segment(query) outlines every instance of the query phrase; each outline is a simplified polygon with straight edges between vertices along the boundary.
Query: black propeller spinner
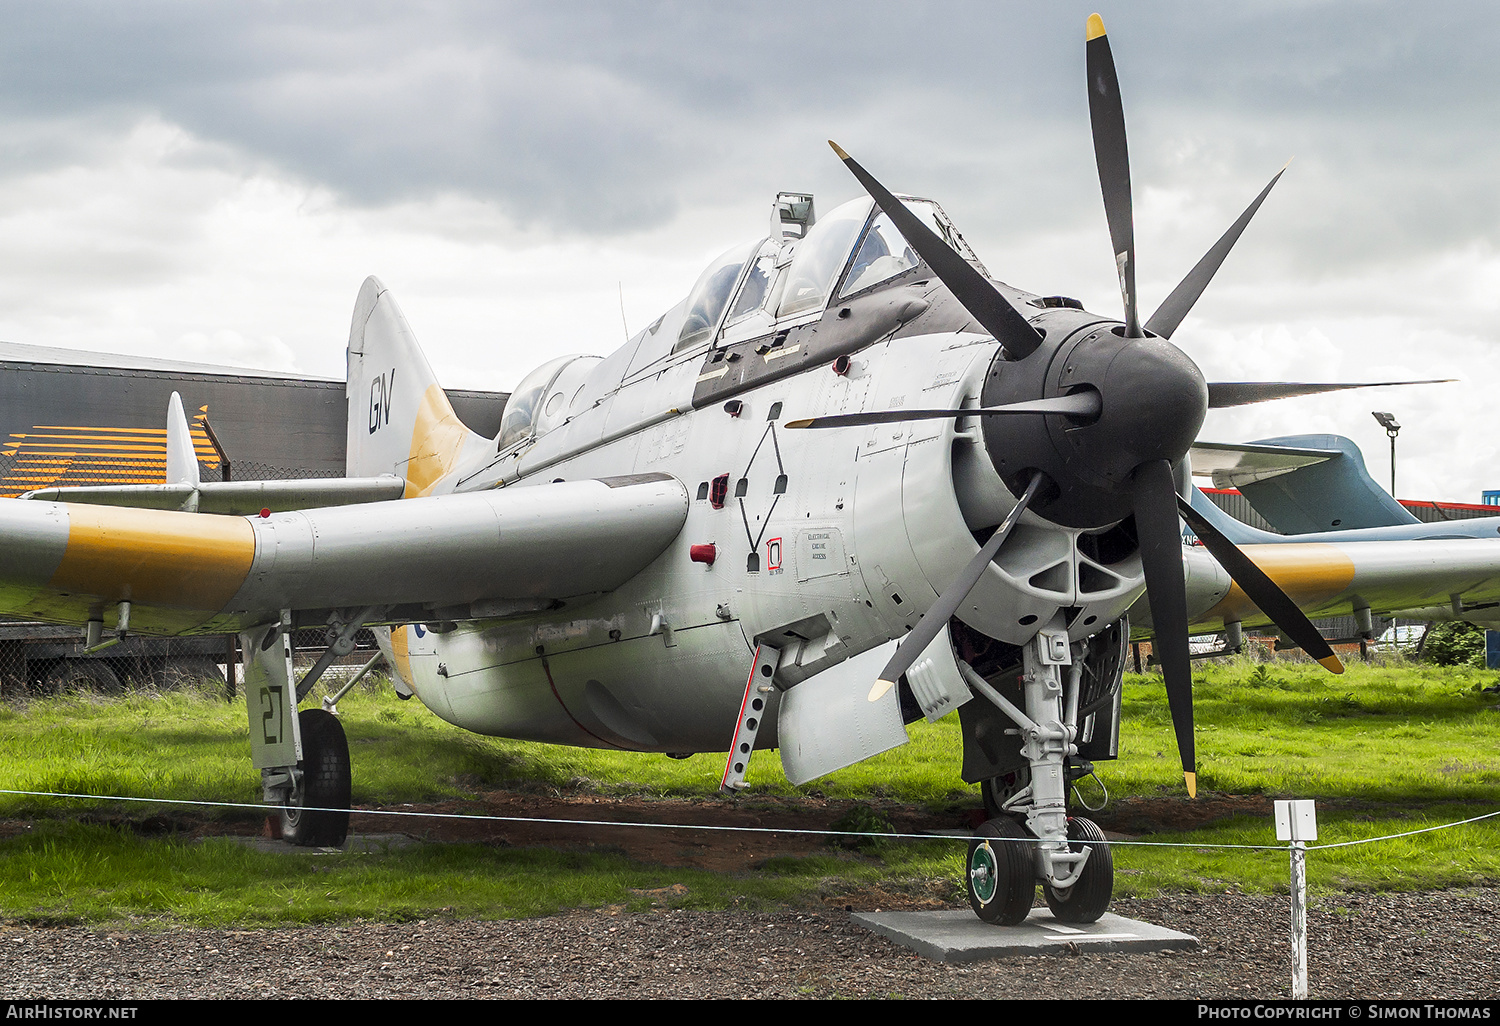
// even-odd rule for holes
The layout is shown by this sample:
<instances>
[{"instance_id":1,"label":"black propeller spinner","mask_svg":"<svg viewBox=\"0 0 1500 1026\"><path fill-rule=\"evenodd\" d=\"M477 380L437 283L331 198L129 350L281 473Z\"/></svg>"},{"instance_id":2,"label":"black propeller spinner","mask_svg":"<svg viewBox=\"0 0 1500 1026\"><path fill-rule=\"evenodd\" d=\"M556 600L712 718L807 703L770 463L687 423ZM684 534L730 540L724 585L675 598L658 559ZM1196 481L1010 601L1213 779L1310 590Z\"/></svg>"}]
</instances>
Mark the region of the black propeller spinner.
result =
<instances>
[{"instance_id":1,"label":"black propeller spinner","mask_svg":"<svg viewBox=\"0 0 1500 1026\"><path fill-rule=\"evenodd\" d=\"M989 369L978 409L888 411L791 421L787 427L832 427L938 417L982 417L987 451L1018 502L1003 524L900 645L871 693L872 700L893 686L960 606L1025 510L1069 527L1103 527L1133 517L1168 700L1188 792L1196 792L1190 661L1179 515L1184 518L1241 589L1286 635L1332 672L1342 672L1342 664L1296 604L1241 551L1195 511L1175 490L1173 467L1185 458L1208 409L1367 385L1352 383L1206 383L1194 362L1167 340L1193 306L1278 178L1280 171L1141 328L1137 307L1131 191L1124 119L1115 67L1102 19L1096 14L1087 19L1087 68L1093 140L1125 311L1124 324L1086 318L1068 323L1058 310L1043 316L1049 330L1040 332L984 277L928 228L838 145L832 147L935 274L1004 349Z\"/></svg>"}]
</instances>

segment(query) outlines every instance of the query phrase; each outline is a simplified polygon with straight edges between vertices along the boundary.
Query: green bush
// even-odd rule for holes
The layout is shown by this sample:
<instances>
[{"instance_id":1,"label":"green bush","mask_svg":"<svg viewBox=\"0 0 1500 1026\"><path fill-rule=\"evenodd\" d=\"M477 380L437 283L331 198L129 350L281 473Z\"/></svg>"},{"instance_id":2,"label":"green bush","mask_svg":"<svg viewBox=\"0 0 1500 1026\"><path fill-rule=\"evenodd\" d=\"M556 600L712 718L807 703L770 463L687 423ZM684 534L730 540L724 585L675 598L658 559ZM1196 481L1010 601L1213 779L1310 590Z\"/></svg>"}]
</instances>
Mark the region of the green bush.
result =
<instances>
[{"instance_id":1,"label":"green bush","mask_svg":"<svg viewBox=\"0 0 1500 1026\"><path fill-rule=\"evenodd\" d=\"M1442 666L1467 665L1482 669L1486 666L1486 630L1475 624L1463 621L1449 621L1436 624L1430 628L1423 646L1423 660Z\"/></svg>"}]
</instances>

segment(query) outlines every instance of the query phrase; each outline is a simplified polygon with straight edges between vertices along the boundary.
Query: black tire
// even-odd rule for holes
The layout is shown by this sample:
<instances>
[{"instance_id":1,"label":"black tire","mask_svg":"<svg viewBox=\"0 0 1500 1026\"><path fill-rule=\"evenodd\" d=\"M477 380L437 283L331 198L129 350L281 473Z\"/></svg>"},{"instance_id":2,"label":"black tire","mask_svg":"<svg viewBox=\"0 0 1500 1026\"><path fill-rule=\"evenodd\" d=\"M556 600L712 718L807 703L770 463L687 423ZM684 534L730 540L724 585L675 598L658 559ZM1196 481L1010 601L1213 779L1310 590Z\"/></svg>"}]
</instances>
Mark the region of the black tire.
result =
<instances>
[{"instance_id":1,"label":"black tire","mask_svg":"<svg viewBox=\"0 0 1500 1026\"><path fill-rule=\"evenodd\" d=\"M118 676L106 661L94 659L63 659L49 670L42 683L43 694L63 694L78 691L84 691L102 694L120 694L124 688Z\"/></svg>"},{"instance_id":2,"label":"black tire","mask_svg":"<svg viewBox=\"0 0 1500 1026\"><path fill-rule=\"evenodd\" d=\"M1101 829L1090 819L1075 817L1068 821L1069 848L1076 853L1089 846L1091 853L1078 881L1064 892L1057 892L1049 886L1043 885L1045 901L1057 920L1070 923L1089 923L1097 921L1108 909L1112 895L1113 873L1112 853Z\"/></svg>"},{"instance_id":3,"label":"black tire","mask_svg":"<svg viewBox=\"0 0 1500 1026\"><path fill-rule=\"evenodd\" d=\"M281 809L282 838L297 846L341 847L347 838L350 814L351 774L348 746L344 731L337 717L322 709L308 709L298 713L303 751L301 782Z\"/></svg>"},{"instance_id":4,"label":"black tire","mask_svg":"<svg viewBox=\"0 0 1500 1026\"><path fill-rule=\"evenodd\" d=\"M1027 918L1035 897L1034 845L1013 840L1030 836L1018 823L1003 815L980 826L969 846L965 869L965 884L971 907L983 921L998 925L1018 925Z\"/></svg>"},{"instance_id":5,"label":"black tire","mask_svg":"<svg viewBox=\"0 0 1500 1026\"><path fill-rule=\"evenodd\" d=\"M1002 807L1004 802L1030 783L1030 768L1023 766L999 777L985 779L980 783L981 796L987 820L1009 816Z\"/></svg>"}]
</instances>

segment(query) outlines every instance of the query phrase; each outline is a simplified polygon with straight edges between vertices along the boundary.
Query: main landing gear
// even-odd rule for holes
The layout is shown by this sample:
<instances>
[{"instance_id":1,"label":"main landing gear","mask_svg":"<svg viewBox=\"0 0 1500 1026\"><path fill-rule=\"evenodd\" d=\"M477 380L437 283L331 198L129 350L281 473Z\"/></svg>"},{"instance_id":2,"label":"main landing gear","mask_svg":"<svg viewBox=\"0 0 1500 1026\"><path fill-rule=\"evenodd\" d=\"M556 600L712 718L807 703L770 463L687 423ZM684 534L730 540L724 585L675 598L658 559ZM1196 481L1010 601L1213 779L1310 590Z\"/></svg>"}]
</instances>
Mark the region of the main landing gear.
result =
<instances>
[{"instance_id":1,"label":"main landing gear","mask_svg":"<svg viewBox=\"0 0 1500 1026\"><path fill-rule=\"evenodd\" d=\"M297 846L341 847L347 838L350 817L351 771L348 745L342 725L334 715L322 709L307 709L298 714L304 756L298 764L292 787L281 808L282 838Z\"/></svg>"},{"instance_id":2,"label":"main landing gear","mask_svg":"<svg viewBox=\"0 0 1500 1026\"><path fill-rule=\"evenodd\" d=\"M347 840L350 819L351 771L348 741L338 717L326 709L297 710L298 704L329 660L326 656L294 687L292 673L292 652L289 640L290 614L285 612L281 623L265 625L241 634L241 649L245 653L244 676L253 765L261 771L263 798L278 808L283 840L298 846L339 847ZM354 627L343 632L351 636Z\"/></svg>"}]
</instances>

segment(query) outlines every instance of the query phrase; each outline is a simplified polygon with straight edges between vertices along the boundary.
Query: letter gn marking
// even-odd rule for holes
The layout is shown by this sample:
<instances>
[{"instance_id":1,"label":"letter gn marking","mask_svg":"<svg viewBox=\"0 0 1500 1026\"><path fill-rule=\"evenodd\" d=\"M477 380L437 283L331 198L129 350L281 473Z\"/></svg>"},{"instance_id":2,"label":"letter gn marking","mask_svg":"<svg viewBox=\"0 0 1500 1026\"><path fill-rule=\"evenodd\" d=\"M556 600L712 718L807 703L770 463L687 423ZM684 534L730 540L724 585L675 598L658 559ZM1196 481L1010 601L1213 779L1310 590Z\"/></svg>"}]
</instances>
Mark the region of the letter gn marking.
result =
<instances>
[{"instance_id":1,"label":"letter gn marking","mask_svg":"<svg viewBox=\"0 0 1500 1026\"><path fill-rule=\"evenodd\" d=\"M381 426L389 424L395 372L393 367L388 375L383 374L371 379L369 433L374 434Z\"/></svg>"}]
</instances>

